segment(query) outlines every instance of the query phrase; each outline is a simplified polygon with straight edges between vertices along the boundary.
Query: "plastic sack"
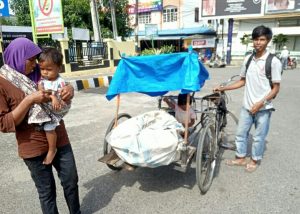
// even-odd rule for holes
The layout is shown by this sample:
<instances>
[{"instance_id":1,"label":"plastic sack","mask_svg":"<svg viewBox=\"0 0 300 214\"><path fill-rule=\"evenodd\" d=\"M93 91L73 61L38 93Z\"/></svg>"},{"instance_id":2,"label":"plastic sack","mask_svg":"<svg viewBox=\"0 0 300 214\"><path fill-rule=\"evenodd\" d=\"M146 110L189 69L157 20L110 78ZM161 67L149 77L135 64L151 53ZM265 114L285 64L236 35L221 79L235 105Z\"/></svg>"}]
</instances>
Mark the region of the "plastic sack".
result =
<instances>
[{"instance_id":1,"label":"plastic sack","mask_svg":"<svg viewBox=\"0 0 300 214\"><path fill-rule=\"evenodd\" d=\"M168 165L179 158L178 146L183 140L179 133L184 131L184 127L171 115L164 111L152 111L137 116L127 120L120 124L107 135L106 140L111 146L122 160L136 166L150 167L152 168L164 165Z\"/></svg>"}]
</instances>

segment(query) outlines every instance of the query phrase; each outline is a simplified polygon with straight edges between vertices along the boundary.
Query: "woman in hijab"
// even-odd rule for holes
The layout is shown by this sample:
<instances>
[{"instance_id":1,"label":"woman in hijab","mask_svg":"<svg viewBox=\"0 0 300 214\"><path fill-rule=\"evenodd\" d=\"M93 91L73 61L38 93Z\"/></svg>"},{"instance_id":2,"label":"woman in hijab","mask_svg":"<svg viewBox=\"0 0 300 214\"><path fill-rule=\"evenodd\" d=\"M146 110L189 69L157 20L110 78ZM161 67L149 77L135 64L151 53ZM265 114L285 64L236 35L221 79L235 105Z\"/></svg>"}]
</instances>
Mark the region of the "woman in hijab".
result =
<instances>
[{"instance_id":1,"label":"woman in hijab","mask_svg":"<svg viewBox=\"0 0 300 214\"><path fill-rule=\"evenodd\" d=\"M15 132L18 145L18 150L19 156L23 159L29 170L38 192L41 206L43 213L58 213L56 202L56 191L55 182L52 169L53 165L57 172L63 188L65 197L70 213L80 213L79 197L78 190L78 176L73 153L65 127L63 120L56 129L57 135L57 153L51 165L44 165L43 161L48 150L48 144L45 133L39 126L32 124L28 124L28 116L31 110L36 109L33 107L41 107L49 98L46 92L36 90L36 84L40 77L40 74L36 62L37 56L41 53L41 49L28 39L24 38L17 38L11 42L4 53L4 57L5 63L0 70L0 131L6 133L11 132ZM62 100L69 101L73 95L73 88L68 86L61 91Z\"/></svg>"}]
</instances>

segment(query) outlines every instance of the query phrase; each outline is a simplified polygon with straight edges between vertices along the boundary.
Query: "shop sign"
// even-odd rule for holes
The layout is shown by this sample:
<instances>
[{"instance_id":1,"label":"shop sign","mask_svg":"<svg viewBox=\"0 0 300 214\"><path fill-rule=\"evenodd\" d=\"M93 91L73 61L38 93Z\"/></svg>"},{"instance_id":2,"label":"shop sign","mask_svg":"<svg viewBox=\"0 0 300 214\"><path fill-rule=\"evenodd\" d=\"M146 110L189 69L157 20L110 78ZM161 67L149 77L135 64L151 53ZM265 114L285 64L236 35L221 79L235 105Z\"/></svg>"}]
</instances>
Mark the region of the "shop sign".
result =
<instances>
[{"instance_id":1,"label":"shop sign","mask_svg":"<svg viewBox=\"0 0 300 214\"><path fill-rule=\"evenodd\" d=\"M193 48L211 48L215 47L215 39L194 39L193 38L192 43Z\"/></svg>"}]
</instances>

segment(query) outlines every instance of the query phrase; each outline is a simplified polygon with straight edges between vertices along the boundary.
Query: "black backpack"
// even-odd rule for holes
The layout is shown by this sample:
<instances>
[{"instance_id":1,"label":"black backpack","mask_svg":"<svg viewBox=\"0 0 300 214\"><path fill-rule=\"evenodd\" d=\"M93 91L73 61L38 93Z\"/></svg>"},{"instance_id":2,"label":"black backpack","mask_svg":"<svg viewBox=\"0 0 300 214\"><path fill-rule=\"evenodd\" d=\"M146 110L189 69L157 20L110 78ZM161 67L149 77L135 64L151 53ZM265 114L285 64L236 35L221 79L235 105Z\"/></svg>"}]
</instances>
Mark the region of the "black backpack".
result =
<instances>
[{"instance_id":1,"label":"black backpack","mask_svg":"<svg viewBox=\"0 0 300 214\"><path fill-rule=\"evenodd\" d=\"M270 85L271 88L273 88L272 79L272 71L271 73L272 67L272 61L273 57L276 57L275 54L272 54L270 53L267 58L266 61L265 67L266 77L268 78ZM246 64L246 69L245 74L246 76L247 71L252 60L255 54L254 52L249 58ZM281 75L282 73L284 71L281 71Z\"/></svg>"}]
</instances>

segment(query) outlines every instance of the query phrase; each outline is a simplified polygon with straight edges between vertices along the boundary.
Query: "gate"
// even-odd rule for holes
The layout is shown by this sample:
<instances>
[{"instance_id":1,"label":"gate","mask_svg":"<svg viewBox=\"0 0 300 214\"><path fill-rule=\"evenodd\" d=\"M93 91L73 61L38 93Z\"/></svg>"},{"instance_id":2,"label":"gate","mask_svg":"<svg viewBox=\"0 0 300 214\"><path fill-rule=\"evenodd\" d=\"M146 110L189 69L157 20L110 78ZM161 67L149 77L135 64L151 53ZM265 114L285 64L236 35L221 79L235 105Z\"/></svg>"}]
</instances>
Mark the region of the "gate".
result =
<instances>
[{"instance_id":1,"label":"gate","mask_svg":"<svg viewBox=\"0 0 300 214\"><path fill-rule=\"evenodd\" d=\"M78 63L79 66L90 66L101 65L103 60L108 58L107 57L107 44L103 42L78 42L72 41L74 42L69 42L69 57L70 63Z\"/></svg>"}]
</instances>

